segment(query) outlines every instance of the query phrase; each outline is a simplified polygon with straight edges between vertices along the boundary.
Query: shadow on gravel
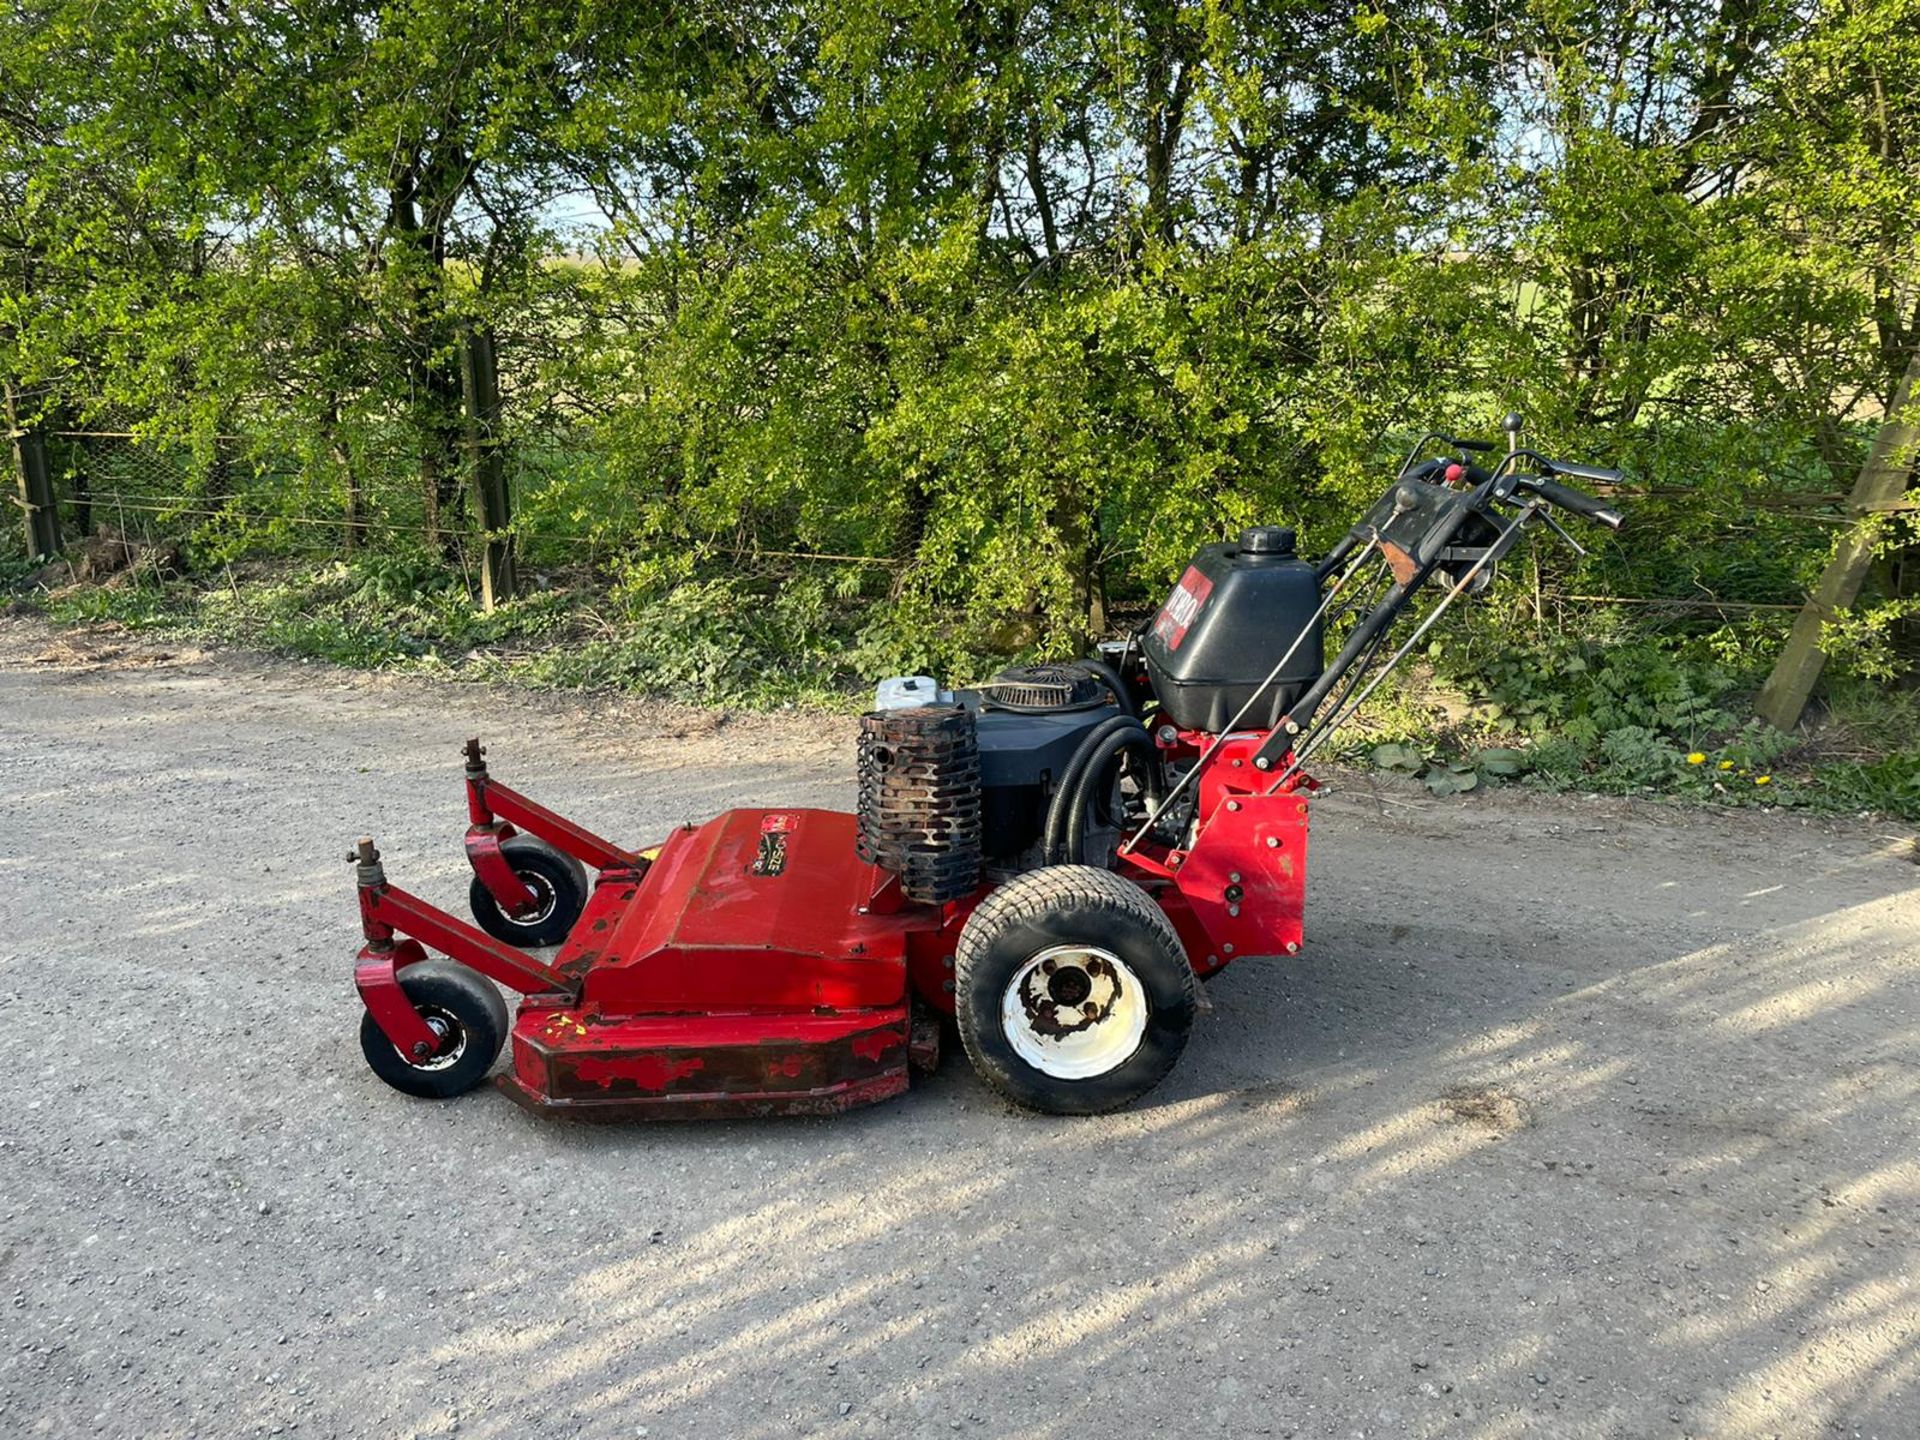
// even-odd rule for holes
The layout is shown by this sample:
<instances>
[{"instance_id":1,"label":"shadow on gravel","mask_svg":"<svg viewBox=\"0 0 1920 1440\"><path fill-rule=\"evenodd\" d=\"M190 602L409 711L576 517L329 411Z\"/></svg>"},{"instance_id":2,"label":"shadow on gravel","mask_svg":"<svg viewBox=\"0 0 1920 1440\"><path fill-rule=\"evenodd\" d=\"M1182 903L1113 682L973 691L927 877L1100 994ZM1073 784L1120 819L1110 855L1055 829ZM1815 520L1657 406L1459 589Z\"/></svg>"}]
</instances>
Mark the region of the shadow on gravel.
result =
<instances>
[{"instance_id":1,"label":"shadow on gravel","mask_svg":"<svg viewBox=\"0 0 1920 1440\"><path fill-rule=\"evenodd\" d=\"M701 1433L700 1416L723 1404L730 1434L1085 1436L1095 1434L1802 1435L1825 1423L1889 1437L1916 1431L1914 1254L1916 1041L1911 913L1889 868L1838 915L1780 898L1758 923L1681 954L1650 953L1637 921L1526 927L1504 938L1466 920L1394 930L1400 884L1325 920L1310 963L1229 971L1169 1093L1128 1116L1067 1122L1017 1115L990 1102L953 1053L936 1081L900 1104L826 1125L689 1126L641 1130L517 1124L514 1138L546 1155L560 1184L579 1164L665 1166L732 1150L739 1178L723 1195L688 1193L656 1243L582 1261L549 1313L463 1336L454 1348L469 1364L556 1376L554 1402L593 1435L646 1416L655 1433ZM466 1431L507 1435L518 1423L481 1416Z\"/></svg>"},{"instance_id":2,"label":"shadow on gravel","mask_svg":"<svg viewBox=\"0 0 1920 1440\"><path fill-rule=\"evenodd\" d=\"M956 1051L904 1100L832 1121L606 1127L536 1121L490 1092L434 1107L385 1092L359 1062L349 968L355 942L345 843L373 828L408 887L446 901L464 892L456 745L472 729L534 728L541 714L515 700L211 672L110 677L43 691L0 672L0 877L18 918L0 962L0 1166L5 1172L0 1274L17 1340L0 1352L0 1400L20 1433L738 1437L1476 1436L1920 1435L1920 1104L1920 874L1860 833L1508 797L1383 817L1337 798L1316 813L1307 955L1229 969L1171 1082L1138 1110L1078 1122L1019 1115L989 1098ZM845 759L782 764L778 734L675 741L666 765L608 741L525 746L502 776L628 840L735 803L835 803L847 790Z\"/></svg>"}]
</instances>

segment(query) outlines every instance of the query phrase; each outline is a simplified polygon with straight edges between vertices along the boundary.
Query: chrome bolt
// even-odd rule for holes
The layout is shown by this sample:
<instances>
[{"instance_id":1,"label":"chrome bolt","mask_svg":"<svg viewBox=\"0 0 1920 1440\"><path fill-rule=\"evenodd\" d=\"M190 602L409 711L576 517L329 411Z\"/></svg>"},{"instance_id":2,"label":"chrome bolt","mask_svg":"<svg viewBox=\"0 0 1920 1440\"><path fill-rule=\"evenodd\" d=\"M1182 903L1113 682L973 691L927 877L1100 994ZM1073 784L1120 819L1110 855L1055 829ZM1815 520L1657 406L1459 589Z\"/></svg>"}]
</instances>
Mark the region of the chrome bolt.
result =
<instances>
[{"instance_id":1,"label":"chrome bolt","mask_svg":"<svg viewBox=\"0 0 1920 1440\"><path fill-rule=\"evenodd\" d=\"M1278 837L1273 837L1269 836L1265 842L1266 846L1271 849L1279 848L1281 843Z\"/></svg>"}]
</instances>

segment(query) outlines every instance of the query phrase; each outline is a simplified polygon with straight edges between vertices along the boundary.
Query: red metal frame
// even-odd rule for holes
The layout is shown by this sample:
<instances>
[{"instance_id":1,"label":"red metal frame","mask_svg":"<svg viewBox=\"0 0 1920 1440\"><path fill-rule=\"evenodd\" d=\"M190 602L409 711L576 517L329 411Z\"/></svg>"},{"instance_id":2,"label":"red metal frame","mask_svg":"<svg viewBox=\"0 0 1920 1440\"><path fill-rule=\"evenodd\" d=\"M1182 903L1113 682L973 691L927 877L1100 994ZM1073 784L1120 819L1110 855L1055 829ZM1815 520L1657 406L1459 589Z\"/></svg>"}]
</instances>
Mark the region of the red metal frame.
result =
<instances>
[{"instance_id":1,"label":"red metal frame","mask_svg":"<svg viewBox=\"0 0 1920 1440\"><path fill-rule=\"evenodd\" d=\"M514 871L501 849L502 842L515 833L512 826L499 822L491 825L470 826L464 837L465 852L475 874L504 913L516 917L535 910L541 899Z\"/></svg>"},{"instance_id":2,"label":"red metal frame","mask_svg":"<svg viewBox=\"0 0 1920 1440\"><path fill-rule=\"evenodd\" d=\"M601 837L491 778L484 759L485 751L477 737L466 742L466 783L472 836L474 830L494 832L502 841L518 831L532 834L594 869L645 867L645 859Z\"/></svg>"},{"instance_id":3,"label":"red metal frame","mask_svg":"<svg viewBox=\"0 0 1920 1440\"><path fill-rule=\"evenodd\" d=\"M1308 822L1308 795L1317 784L1304 776L1291 777L1283 787L1269 787L1266 775L1253 767L1253 758L1270 732L1249 732L1229 737L1213 751L1196 783L1197 822L1191 847L1143 842L1119 857L1119 868L1145 887L1167 913L1187 950L1190 964L1202 977L1217 972L1238 956L1295 954L1302 943ZM1158 741L1173 757L1206 755L1214 737L1198 732L1174 731Z\"/></svg>"}]
</instances>

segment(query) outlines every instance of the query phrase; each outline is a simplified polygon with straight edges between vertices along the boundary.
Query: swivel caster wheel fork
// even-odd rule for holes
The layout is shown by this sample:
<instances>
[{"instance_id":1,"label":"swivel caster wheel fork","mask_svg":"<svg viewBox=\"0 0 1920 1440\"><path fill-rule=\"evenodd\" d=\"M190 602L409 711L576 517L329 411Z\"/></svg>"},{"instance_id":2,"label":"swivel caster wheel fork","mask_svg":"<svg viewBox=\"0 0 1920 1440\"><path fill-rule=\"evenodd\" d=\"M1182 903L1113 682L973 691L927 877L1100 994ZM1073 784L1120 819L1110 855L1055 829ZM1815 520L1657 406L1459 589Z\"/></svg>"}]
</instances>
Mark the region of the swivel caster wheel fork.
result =
<instances>
[{"instance_id":1,"label":"swivel caster wheel fork","mask_svg":"<svg viewBox=\"0 0 1920 1440\"><path fill-rule=\"evenodd\" d=\"M355 985L365 1008L360 1027L361 1052L375 1075L395 1089L420 1098L448 1098L475 1088L489 1076L511 1030L509 1012L495 980L526 993L566 994L570 983L557 972L390 886L372 839L362 838L352 855L366 943L356 960ZM454 947L473 964L431 957L419 939L401 933L402 926L443 948Z\"/></svg>"}]
</instances>

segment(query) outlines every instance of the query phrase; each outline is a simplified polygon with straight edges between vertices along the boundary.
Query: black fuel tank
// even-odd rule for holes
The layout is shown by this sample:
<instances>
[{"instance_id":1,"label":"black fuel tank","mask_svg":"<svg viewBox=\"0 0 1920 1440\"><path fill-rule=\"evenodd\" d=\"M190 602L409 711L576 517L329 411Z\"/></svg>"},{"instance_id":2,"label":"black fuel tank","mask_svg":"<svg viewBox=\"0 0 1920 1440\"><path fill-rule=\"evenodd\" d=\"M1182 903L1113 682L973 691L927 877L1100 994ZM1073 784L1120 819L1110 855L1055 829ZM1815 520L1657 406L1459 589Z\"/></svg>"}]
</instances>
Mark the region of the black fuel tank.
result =
<instances>
[{"instance_id":1,"label":"black fuel tank","mask_svg":"<svg viewBox=\"0 0 1920 1440\"><path fill-rule=\"evenodd\" d=\"M1182 727L1216 733L1222 731L1310 622L1311 627L1280 675L1242 722L1242 728L1270 728L1323 669L1323 636L1315 615L1322 599L1315 568L1295 555L1293 530L1261 526L1244 531L1237 541L1206 546L1196 555L1156 617L1143 641L1143 652L1156 694L1169 718Z\"/></svg>"}]
</instances>

